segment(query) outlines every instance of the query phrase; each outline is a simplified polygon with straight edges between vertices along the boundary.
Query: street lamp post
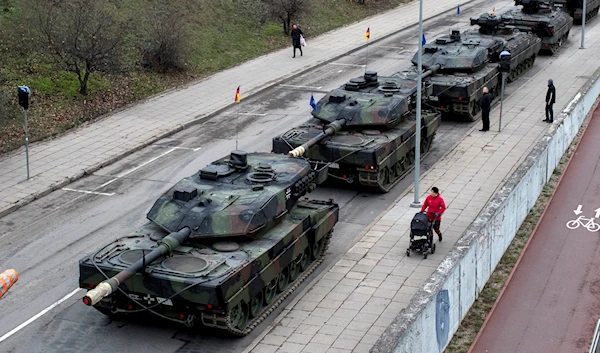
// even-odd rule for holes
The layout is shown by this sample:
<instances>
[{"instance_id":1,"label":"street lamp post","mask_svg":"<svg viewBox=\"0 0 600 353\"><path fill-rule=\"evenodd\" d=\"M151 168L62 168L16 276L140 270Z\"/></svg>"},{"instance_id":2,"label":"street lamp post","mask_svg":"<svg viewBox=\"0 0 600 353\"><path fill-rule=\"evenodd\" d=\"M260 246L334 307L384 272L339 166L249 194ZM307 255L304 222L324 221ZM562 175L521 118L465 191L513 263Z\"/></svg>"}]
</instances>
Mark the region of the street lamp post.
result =
<instances>
[{"instance_id":1,"label":"street lamp post","mask_svg":"<svg viewBox=\"0 0 600 353\"><path fill-rule=\"evenodd\" d=\"M585 48L584 45L585 27L586 11L586 4L587 0L583 0L582 19L582 27L581 44L580 49L584 49Z\"/></svg>"},{"instance_id":2,"label":"street lamp post","mask_svg":"<svg viewBox=\"0 0 600 353\"><path fill-rule=\"evenodd\" d=\"M505 81L505 76L510 73L510 64L511 56L510 52L506 51L502 51L500 54L500 67L501 89L500 109L499 124L499 132L501 131L502 121L503 100Z\"/></svg>"},{"instance_id":3,"label":"street lamp post","mask_svg":"<svg viewBox=\"0 0 600 353\"><path fill-rule=\"evenodd\" d=\"M421 127L421 105L422 83L422 57L423 35L422 20L423 4L423 0L419 0L419 19L418 56L418 62L417 69L418 73L417 80L417 91L416 114L416 123L415 146L415 167L414 196L414 200L410 206L416 208L420 207L421 205L419 198L420 194L419 192L420 174L420 159Z\"/></svg>"}]
</instances>

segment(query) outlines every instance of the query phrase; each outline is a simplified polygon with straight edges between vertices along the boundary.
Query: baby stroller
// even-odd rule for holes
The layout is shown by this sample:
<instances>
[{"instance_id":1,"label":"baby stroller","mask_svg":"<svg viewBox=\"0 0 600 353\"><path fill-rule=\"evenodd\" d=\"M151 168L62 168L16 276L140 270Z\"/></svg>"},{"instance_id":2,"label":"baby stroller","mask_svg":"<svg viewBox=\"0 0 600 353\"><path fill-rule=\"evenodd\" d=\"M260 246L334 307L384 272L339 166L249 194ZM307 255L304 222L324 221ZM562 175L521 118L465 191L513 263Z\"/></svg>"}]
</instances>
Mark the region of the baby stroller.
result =
<instances>
[{"instance_id":1,"label":"baby stroller","mask_svg":"<svg viewBox=\"0 0 600 353\"><path fill-rule=\"evenodd\" d=\"M415 214L411 222L410 237L410 241L409 246L406 252L406 256L410 256L411 251L420 252L424 257L425 260L429 253L435 253L436 247L433 241L433 234L432 230L433 224L430 220L426 212L420 212Z\"/></svg>"}]
</instances>

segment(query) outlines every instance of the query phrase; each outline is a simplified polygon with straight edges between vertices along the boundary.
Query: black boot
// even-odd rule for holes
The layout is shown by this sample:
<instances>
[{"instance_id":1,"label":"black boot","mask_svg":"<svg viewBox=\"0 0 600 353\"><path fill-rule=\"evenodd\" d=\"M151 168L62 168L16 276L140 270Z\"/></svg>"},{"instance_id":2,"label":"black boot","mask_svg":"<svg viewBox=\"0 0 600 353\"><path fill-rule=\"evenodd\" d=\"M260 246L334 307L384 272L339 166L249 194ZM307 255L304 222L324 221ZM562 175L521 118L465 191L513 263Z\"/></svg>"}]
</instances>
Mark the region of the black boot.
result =
<instances>
[{"instance_id":1,"label":"black boot","mask_svg":"<svg viewBox=\"0 0 600 353\"><path fill-rule=\"evenodd\" d=\"M442 232L438 233L438 239L440 243L442 240L442 233L440 233Z\"/></svg>"}]
</instances>

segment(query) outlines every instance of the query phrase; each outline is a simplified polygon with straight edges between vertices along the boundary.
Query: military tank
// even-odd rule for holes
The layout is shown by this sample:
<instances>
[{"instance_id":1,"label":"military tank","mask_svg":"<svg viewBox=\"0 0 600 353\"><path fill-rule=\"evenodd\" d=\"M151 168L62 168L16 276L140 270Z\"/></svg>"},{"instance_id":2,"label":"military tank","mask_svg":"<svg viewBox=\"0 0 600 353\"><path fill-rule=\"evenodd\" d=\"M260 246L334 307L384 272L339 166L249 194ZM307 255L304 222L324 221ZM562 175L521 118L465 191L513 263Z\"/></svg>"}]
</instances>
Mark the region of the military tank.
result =
<instances>
[{"instance_id":1,"label":"military tank","mask_svg":"<svg viewBox=\"0 0 600 353\"><path fill-rule=\"evenodd\" d=\"M580 25L582 24L583 16L583 0L554 0L554 4L562 4L564 10L574 19L574 23ZM586 12L585 16L586 22L596 17L598 13L600 6L600 0L586 0Z\"/></svg>"},{"instance_id":2,"label":"military tank","mask_svg":"<svg viewBox=\"0 0 600 353\"><path fill-rule=\"evenodd\" d=\"M417 91L417 74L404 74L400 73L387 77L380 77L375 71L367 71L364 76L352 79L317 102L316 109L311 112L313 118L273 139L273 152L305 157L312 161L329 163L329 177L351 183L357 183L386 193L411 170L415 161L415 138L416 128L415 101L414 96ZM422 158L427 155L439 125L441 116L438 112L431 110L422 110L422 118L421 144ZM432 74L438 68L434 66L424 73L425 78Z\"/></svg>"},{"instance_id":3,"label":"military tank","mask_svg":"<svg viewBox=\"0 0 600 353\"><path fill-rule=\"evenodd\" d=\"M564 11L554 9L553 4L545 0L516 0L515 3L518 6L496 15L506 24L522 31L531 31L540 37L542 42L541 44L540 53L551 54L556 53L561 46L567 42L570 30L573 26L573 19Z\"/></svg>"},{"instance_id":4,"label":"military tank","mask_svg":"<svg viewBox=\"0 0 600 353\"><path fill-rule=\"evenodd\" d=\"M92 306L106 315L121 317L148 314L192 327L198 324L223 330L239 336L246 335L308 276L322 260L338 217L339 207L332 201L300 199L327 178L327 167L299 159L266 153L235 152L208 165L195 174L182 180L158 199L146 215L150 222L128 235L118 239L80 260L79 285L89 290L82 300L85 305Z\"/></svg>"},{"instance_id":5,"label":"military tank","mask_svg":"<svg viewBox=\"0 0 600 353\"><path fill-rule=\"evenodd\" d=\"M532 66L541 45L541 39L534 34L521 32L503 25L492 15L476 19L480 30L469 30L462 33L454 30L449 34L438 38L432 43L428 43L423 46L422 63L424 69L439 67L435 74L431 75L424 80L425 84L432 86L431 95L426 98L426 104L440 110L444 115L463 116L474 122L480 110L479 101L483 94L483 88L487 86L494 99L499 95L500 85L499 67L500 63L500 54L504 51L509 51L511 55L510 67L512 72L509 81L514 80ZM416 71L417 57L417 52L411 61L415 66L411 69Z\"/></svg>"}]
</instances>

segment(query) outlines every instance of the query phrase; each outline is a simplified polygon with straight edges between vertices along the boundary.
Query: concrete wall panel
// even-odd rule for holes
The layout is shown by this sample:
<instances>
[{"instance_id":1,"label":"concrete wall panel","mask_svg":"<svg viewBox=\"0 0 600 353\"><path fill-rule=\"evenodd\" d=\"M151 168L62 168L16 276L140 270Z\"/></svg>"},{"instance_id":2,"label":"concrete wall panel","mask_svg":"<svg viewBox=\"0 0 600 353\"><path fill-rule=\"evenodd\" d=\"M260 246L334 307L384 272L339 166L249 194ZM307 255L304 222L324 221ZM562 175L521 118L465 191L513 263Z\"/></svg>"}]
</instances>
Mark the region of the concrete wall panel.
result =
<instances>
[{"instance_id":1,"label":"concrete wall panel","mask_svg":"<svg viewBox=\"0 0 600 353\"><path fill-rule=\"evenodd\" d=\"M556 117L559 124L552 125L549 132L538 142L529 155L463 234L432 276L414 296L410 306L402 311L385 331L371 350L371 353L442 352L474 301L485 285L495 267L538 197L547 181L551 176L562 155L579 130L584 120L600 94L599 68L593 76L560 114Z\"/></svg>"}]
</instances>

